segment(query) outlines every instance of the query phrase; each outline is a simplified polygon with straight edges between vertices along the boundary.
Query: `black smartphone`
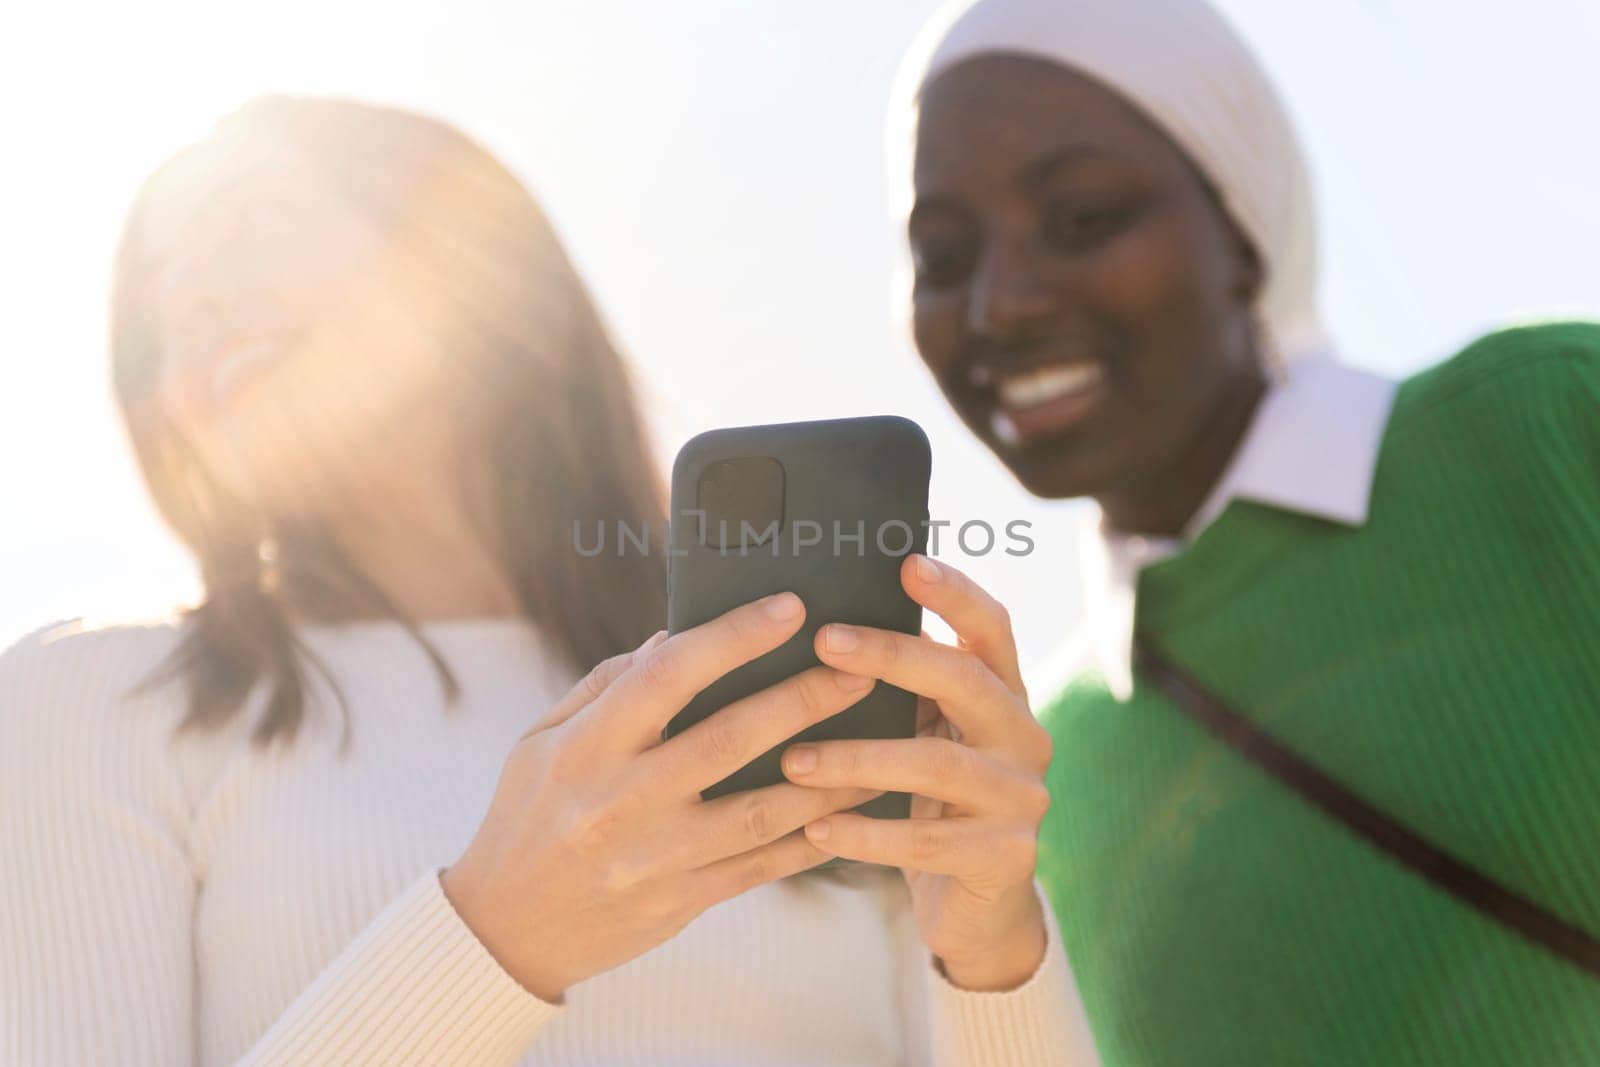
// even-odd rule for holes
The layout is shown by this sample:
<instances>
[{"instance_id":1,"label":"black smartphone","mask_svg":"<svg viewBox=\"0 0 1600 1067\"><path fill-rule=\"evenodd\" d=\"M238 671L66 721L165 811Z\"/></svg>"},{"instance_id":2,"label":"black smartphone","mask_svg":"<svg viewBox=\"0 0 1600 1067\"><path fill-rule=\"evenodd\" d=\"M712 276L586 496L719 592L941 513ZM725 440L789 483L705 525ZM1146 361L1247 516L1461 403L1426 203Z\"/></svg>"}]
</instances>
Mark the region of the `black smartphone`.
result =
<instances>
[{"instance_id":1,"label":"black smartphone","mask_svg":"<svg viewBox=\"0 0 1600 1067\"><path fill-rule=\"evenodd\" d=\"M821 625L842 622L919 634L922 610L902 589L899 573L906 554L925 552L931 455L926 435L915 422L895 415L717 429L694 437L679 451L672 472L669 556L669 631L676 634L766 595L787 590L798 594L807 608L803 628L782 646L734 670L704 690L664 728L664 740L732 703L818 664L813 641ZM783 742L703 792L705 799L786 781L779 764L783 749L800 740L914 737L917 697L880 680L859 703ZM910 795L896 791L879 796L853 810L876 818L906 818Z\"/></svg>"}]
</instances>

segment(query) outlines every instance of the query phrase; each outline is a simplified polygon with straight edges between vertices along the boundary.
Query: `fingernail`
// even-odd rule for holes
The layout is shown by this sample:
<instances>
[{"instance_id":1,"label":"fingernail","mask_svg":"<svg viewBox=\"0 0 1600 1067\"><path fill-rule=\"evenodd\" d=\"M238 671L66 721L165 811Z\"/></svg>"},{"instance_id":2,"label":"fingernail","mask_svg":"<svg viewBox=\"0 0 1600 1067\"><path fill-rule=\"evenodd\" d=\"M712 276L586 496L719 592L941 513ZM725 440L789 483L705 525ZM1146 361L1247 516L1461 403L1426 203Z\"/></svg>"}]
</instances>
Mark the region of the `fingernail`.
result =
<instances>
[{"instance_id":1,"label":"fingernail","mask_svg":"<svg viewBox=\"0 0 1600 1067\"><path fill-rule=\"evenodd\" d=\"M868 676L858 675L845 672L837 672L835 676L836 684L843 690L847 692L858 692L870 688L874 683L874 679Z\"/></svg>"},{"instance_id":2,"label":"fingernail","mask_svg":"<svg viewBox=\"0 0 1600 1067\"><path fill-rule=\"evenodd\" d=\"M766 601L766 612L773 620L782 621L791 620L799 615L803 610L803 605L798 596L791 592L784 592L768 597Z\"/></svg>"},{"instance_id":3,"label":"fingernail","mask_svg":"<svg viewBox=\"0 0 1600 1067\"><path fill-rule=\"evenodd\" d=\"M919 579L928 583L935 583L940 581L942 577L942 568L934 561L928 557L919 555L916 560L915 566Z\"/></svg>"},{"instance_id":4,"label":"fingernail","mask_svg":"<svg viewBox=\"0 0 1600 1067\"><path fill-rule=\"evenodd\" d=\"M819 820L806 825L805 832L809 839L813 841L821 841L826 840L829 834L829 823L825 820Z\"/></svg>"},{"instance_id":5,"label":"fingernail","mask_svg":"<svg viewBox=\"0 0 1600 1067\"><path fill-rule=\"evenodd\" d=\"M667 637L668 631L664 630L659 630L654 634L641 646L643 650L647 651L656 647Z\"/></svg>"},{"instance_id":6,"label":"fingernail","mask_svg":"<svg viewBox=\"0 0 1600 1067\"><path fill-rule=\"evenodd\" d=\"M860 642L859 636L854 628L841 624L831 624L827 629L825 644L828 651L834 653L847 653L855 650Z\"/></svg>"},{"instance_id":7,"label":"fingernail","mask_svg":"<svg viewBox=\"0 0 1600 1067\"><path fill-rule=\"evenodd\" d=\"M818 760L818 752L812 747L795 746L786 751L784 758L786 767L789 772L797 774L807 774L816 768Z\"/></svg>"}]
</instances>

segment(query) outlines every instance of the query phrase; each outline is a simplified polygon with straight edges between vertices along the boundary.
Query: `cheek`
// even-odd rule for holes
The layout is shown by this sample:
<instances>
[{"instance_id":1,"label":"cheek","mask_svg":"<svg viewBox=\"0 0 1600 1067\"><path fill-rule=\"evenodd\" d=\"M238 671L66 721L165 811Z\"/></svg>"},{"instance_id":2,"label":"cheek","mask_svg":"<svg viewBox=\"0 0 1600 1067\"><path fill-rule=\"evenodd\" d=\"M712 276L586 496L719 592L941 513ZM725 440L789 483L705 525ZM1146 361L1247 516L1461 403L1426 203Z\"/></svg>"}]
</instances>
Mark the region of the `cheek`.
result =
<instances>
[{"instance_id":1,"label":"cheek","mask_svg":"<svg viewBox=\"0 0 1600 1067\"><path fill-rule=\"evenodd\" d=\"M1142 401L1170 411L1204 399L1229 318L1224 279L1218 265L1217 236L1180 213L1168 211L1110 247L1097 264L1093 275L1098 304L1114 318L1127 343L1126 379Z\"/></svg>"},{"instance_id":2,"label":"cheek","mask_svg":"<svg viewBox=\"0 0 1600 1067\"><path fill-rule=\"evenodd\" d=\"M912 328L915 344L924 363L939 377L959 362L962 345L965 301L961 296L953 292L935 292L919 291L913 294Z\"/></svg>"},{"instance_id":3,"label":"cheek","mask_svg":"<svg viewBox=\"0 0 1600 1067\"><path fill-rule=\"evenodd\" d=\"M990 433L986 417L975 407L970 389L966 388L961 377L962 357L966 340L966 297L961 290L946 293L920 294L914 297L912 327L919 355L932 374L936 385L956 415L979 439L987 439Z\"/></svg>"}]
</instances>

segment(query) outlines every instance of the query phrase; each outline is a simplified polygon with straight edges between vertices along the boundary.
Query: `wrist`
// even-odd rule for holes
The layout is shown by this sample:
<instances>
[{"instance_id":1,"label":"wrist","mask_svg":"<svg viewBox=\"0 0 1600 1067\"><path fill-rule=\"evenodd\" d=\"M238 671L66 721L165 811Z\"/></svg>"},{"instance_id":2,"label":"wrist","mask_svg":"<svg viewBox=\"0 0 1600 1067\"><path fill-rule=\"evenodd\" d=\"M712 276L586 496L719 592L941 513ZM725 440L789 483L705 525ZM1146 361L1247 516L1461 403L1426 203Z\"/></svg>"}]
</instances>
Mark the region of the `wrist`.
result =
<instances>
[{"instance_id":1,"label":"wrist","mask_svg":"<svg viewBox=\"0 0 1600 1067\"><path fill-rule=\"evenodd\" d=\"M1045 936L1042 929L1037 934L975 960L959 962L939 960L941 972L954 986L971 991L1011 991L1026 983L1038 969L1046 953Z\"/></svg>"},{"instance_id":2,"label":"wrist","mask_svg":"<svg viewBox=\"0 0 1600 1067\"><path fill-rule=\"evenodd\" d=\"M956 956L936 957L937 968L954 986L971 991L1009 991L1026 983L1039 968L1048 949L1046 927L1041 909L1030 887L1029 894L1033 902L1024 919L995 941L981 950Z\"/></svg>"},{"instance_id":3,"label":"wrist","mask_svg":"<svg viewBox=\"0 0 1600 1067\"><path fill-rule=\"evenodd\" d=\"M516 965L511 956L505 949L488 918L500 909L484 903L478 889L478 882L462 861L440 871L439 881L442 892L463 923L500 967L528 993L549 1004L560 1005L564 1003L565 984Z\"/></svg>"}]
</instances>

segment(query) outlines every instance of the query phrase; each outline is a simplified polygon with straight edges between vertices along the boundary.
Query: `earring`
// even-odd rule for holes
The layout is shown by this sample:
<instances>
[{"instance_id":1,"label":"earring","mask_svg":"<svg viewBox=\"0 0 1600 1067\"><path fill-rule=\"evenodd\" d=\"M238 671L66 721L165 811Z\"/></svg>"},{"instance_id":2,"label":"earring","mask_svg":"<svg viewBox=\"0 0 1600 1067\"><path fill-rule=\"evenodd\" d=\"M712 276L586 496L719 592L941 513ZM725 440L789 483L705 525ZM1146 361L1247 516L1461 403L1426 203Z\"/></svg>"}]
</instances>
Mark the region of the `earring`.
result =
<instances>
[{"instance_id":1,"label":"earring","mask_svg":"<svg viewBox=\"0 0 1600 1067\"><path fill-rule=\"evenodd\" d=\"M280 543L275 529L270 519L264 519L262 525L262 531L257 540L257 589L264 596L272 596L280 590L282 585L282 577L280 563Z\"/></svg>"}]
</instances>

